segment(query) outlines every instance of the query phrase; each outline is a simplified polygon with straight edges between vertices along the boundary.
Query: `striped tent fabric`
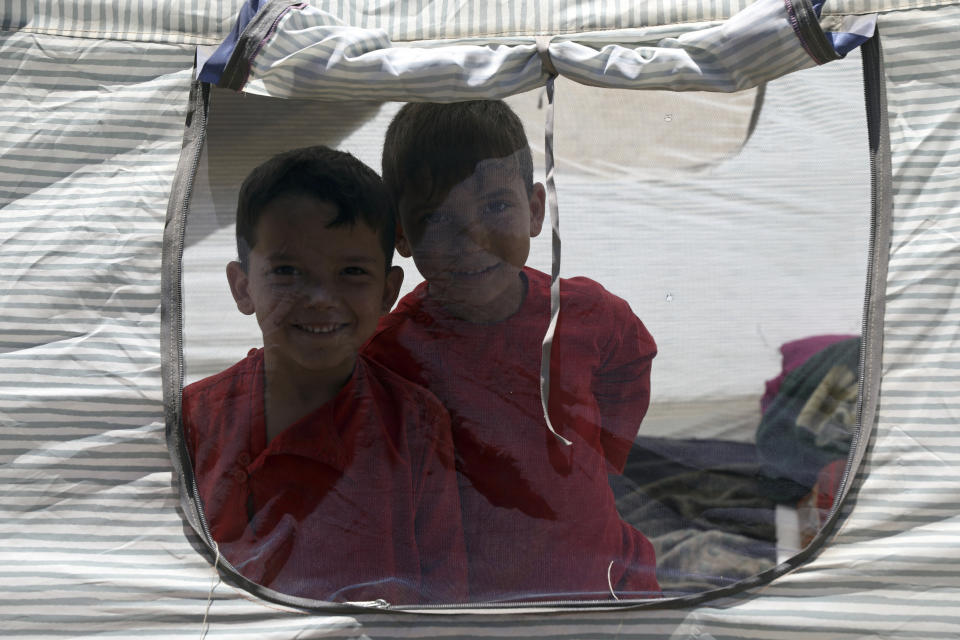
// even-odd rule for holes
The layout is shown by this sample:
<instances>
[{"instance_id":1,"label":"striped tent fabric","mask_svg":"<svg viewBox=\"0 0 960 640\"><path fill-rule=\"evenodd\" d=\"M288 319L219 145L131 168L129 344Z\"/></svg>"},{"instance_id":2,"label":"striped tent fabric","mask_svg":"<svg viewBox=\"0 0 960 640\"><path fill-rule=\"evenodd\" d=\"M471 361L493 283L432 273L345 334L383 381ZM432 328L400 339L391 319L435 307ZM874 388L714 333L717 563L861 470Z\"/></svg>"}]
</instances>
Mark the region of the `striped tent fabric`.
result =
<instances>
[{"instance_id":1,"label":"striped tent fabric","mask_svg":"<svg viewBox=\"0 0 960 640\"><path fill-rule=\"evenodd\" d=\"M42 34L74 37L174 44L212 44L221 41L233 24L234 19L242 0L171 0L160 3L134 2L127 0L75 0L68 2L57 0L4 0L0 17L0 30L13 30Z\"/></svg>"},{"instance_id":2,"label":"striped tent fabric","mask_svg":"<svg viewBox=\"0 0 960 640\"><path fill-rule=\"evenodd\" d=\"M883 57L892 181L886 188L892 213L879 407L864 457L831 535L808 560L771 583L704 602L602 611L411 614L392 612L307 611L261 600L217 577L205 546L184 522L165 438L161 367L161 255L166 209L180 154L197 44L216 44L229 32L237 3L173 2L151 13L142 2L91 0L73 3L6 0L0 5L0 296L0 487L0 633L5 638L425 638L781 638L785 639L956 638L960 633L960 535L956 427L960 413L960 307L958 303L960 204L957 177L960 160L960 52L956 36L960 7L956 2L846 0L825 6L825 17L875 12ZM728 19L746 2L558 2L477 3L395 3L395 13L384 15L381 4L325 3L322 7L352 26L383 29L393 42L507 33L511 28L553 34L602 29L651 28Z\"/></svg>"},{"instance_id":3,"label":"striped tent fabric","mask_svg":"<svg viewBox=\"0 0 960 640\"><path fill-rule=\"evenodd\" d=\"M620 0L602 0L598 2L533 0L528 2L490 3L483 0L470 0L453 4L420 0L403 0L394 4L389 12L377 5L355 0L339 0L321 5L331 14L340 17L344 23L364 29L383 29L393 41L449 40L463 38L491 38L514 35L575 33L654 25L706 22L722 20L751 4L742 0L725 0L714 3L671 4L664 2L642 4Z\"/></svg>"},{"instance_id":4,"label":"striped tent fabric","mask_svg":"<svg viewBox=\"0 0 960 640\"><path fill-rule=\"evenodd\" d=\"M153 615L143 609L151 589L181 580L168 565L167 543L181 548L185 541L170 493L169 458L162 449L162 402L159 371L159 270L163 217L180 145L193 54L190 47L4 32L0 36L3 165L0 192L0 267L3 295L0 383L3 446L0 467L4 495L0 526L3 558L2 635L42 635L56 629L73 634L127 628L130 618ZM201 571L206 562L199 558L185 562Z\"/></svg>"},{"instance_id":5,"label":"striped tent fabric","mask_svg":"<svg viewBox=\"0 0 960 640\"><path fill-rule=\"evenodd\" d=\"M322 9L291 7L263 39L263 28L249 34L255 54L247 73L233 74L226 86L266 96L324 99L377 99L447 101L504 97L542 86L548 74L547 63L562 75L580 83L608 87L658 89L732 91L749 88L776 77L837 57L833 52L814 55L819 42L796 44L797 17L779 0L757 2L721 26L709 28L685 26L680 32L663 29L559 38L539 44L530 36L474 44L431 41L418 45L394 47L386 30L344 25L340 17Z\"/></svg>"}]
</instances>

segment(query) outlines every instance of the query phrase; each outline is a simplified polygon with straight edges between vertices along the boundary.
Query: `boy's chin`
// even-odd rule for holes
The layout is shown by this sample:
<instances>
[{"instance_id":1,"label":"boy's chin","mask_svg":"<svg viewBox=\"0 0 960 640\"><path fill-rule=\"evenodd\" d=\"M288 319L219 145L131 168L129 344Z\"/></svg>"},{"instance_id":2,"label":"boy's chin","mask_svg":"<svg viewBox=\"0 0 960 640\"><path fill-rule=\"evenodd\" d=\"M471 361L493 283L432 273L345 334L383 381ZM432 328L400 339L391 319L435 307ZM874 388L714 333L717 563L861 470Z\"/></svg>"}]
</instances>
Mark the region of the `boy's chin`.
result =
<instances>
[{"instance_id":1,"label":"boy's chin","mask_svg":"<svg viewBox=\"0 0 960 640\"><path fill-rule=\"evenodd\" d=\"M488 304L496 298L496 292L485 291L474 287L467 287L447 286L441 287L431 284L429 288L429 296L439 303L449 306L455 306L469 308L480 308Z\"/></svg>"},{"instance_id":2,"label":"boy's chin","mask_svg":"<svg viewBox=\"0 0 960 640\"><path fill-rule=\"evenodd\" d=\"M461 291L440 291L435 295L432 290L429 295L451 314L459 318L475 322L492 322L504 319L516 312L523 298L507 291L487 292L471 291L469 295Z\"/></svg>"},{"instance_id":3,"label":"boy's chin","mask_svg":"<svg viewBox=\"0 0 960 640\"><path fill-rule=\"evenodd\" d=\"M337 349L313 349L277 350L272 355L267 351L267 358L280 367L290 372L310 377L317 376L337 376L351 373L356 361L357 350L344 347Z\"/></svg>"}]
</instances>

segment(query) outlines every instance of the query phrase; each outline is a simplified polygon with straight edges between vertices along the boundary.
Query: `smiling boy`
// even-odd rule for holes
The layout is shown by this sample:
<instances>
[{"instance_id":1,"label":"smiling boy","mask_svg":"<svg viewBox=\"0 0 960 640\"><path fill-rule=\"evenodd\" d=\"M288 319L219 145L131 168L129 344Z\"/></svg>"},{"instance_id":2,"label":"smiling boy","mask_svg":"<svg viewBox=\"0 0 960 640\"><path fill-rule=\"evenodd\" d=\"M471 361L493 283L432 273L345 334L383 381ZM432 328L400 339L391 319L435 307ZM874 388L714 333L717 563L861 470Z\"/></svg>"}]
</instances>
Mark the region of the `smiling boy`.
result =
<instances>
[{"instance_id":1,"label":"smiling boy","mask_svg":"<svg viewBox=\"0 0 960 640\"><path fill-rule=\"evenodd\" d=\"M550 320L550 276L525 266L532 238L540 233L544 217L545 188L533 182L531 153L519 118L500 100L450 104L408 104L399 111L386 132L382 175L399 209L398 251L412 257L426 281L402 299L365 348L366 354L432 391L450 411L458 467L471 601L643 598L659 596L653 547L639 531L620 520L607 474L620 473L649 402L650 367L657 346L627 303L586 278L563 279L560 285L561 309L553 343L548 408L554 428L573 445L565 446L546 426L540 400L541 344Z\"/></svg>"},{"instance_id":2,"label":"smiling boy","mask_svg":"<svg viewBox=\"0 0 960 640\"><path fill-rule=\"evenodd\" d=\"M264 345L227 370L183 389L184 428L207 521L222 555L248 579L281 592L318 599L344 601L383 599L392 603L446 602L461 599L464 588L463 547L448 414L431 394L356 353L397 297L403 274L391 261L395 232L393 209L377 174L348 154L318 146L282 153L256 168L241 187L237 212L238 260L227 264L227 280L239 311L257 318Z\"/></svg>"}]
</instances>

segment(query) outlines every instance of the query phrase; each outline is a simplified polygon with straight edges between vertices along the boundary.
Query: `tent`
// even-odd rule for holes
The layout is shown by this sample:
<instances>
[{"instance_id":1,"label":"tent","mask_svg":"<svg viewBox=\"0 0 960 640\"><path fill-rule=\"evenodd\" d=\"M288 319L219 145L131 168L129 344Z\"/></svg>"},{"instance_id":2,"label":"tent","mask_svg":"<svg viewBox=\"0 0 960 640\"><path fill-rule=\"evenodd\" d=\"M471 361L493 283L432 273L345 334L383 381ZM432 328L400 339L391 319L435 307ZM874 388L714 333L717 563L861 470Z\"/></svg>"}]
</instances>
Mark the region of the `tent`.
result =
<instances>
[{"instance_id":1,"label":"tent","mask_svg":"<svg viewBox=\"0 0 960 640\"><path fill-rule=\"evenodd\" d=\"M603 2L245 3L30 3L8 1L2 11L3 178L0 259L4 276L2 358L4 592L2 622L5 637L363 637L738 638L955 637L960 626L954 605L957 578L952 428L956 422L956 94L956 7L953 3L867 2L647 3ZM217 289L206 277L229 251L229 190L250 165L248 140L278 145L265 114L276 97L295 107L289 130L342 131L337 140L376 167L377 140L395 102L503 97L528 120L555 111L556 154L530 134L536 156L558 162L555 199L564 225L564 275L586 271L626 297L651 327L687 327L676 334L656 331L665 373L645 427L652 434L697 433L711 421L743 434L744 408L778 370L779 345L807 333L861 333L858 419L833 508L809 545L797 544L757 573L673 598L640 601L394 610L377 603L326 606L261 590L226 571L204 537L177 430L181 383L221 365L209 344L228 351L244 329L195 304ZM659 127L682 122L697 153L659 151L647 165L631 162L630 144L590 156L588 132L564 154L562 136L585 116L564 116L564 98L584 104L622 88L653 93L635 156L680 146L676 137L659 138ZM697 360L712 343L691 341L708 330L734 342L743 370L761 371L743 387L727 353L708 355L722 367L698 375ZM644 210L602 226L579 214L601 185L617 211ZM797 162L779 184L742 176L747 167L776 166L782 161L764 153L780 146ZM628 256L640 245L641 287L625 266L605 271L606 256ZM789 302L805 295L828 300L808 316L797 306L757 303L779 295ZM719 275L759 246L764 261L742 267L737 281ZM548 272L557 262L547 235L531 257ZM705 246L717 247L706 283L698 261ZM867 96L857 107L864 122L851 124L850 88ZM718 321L717 301L736 307L738 321ZM617 126L632 120L637 104L624 97ZM700 92L737 92L719 105ZM218 102L236 105L218 125ZM789 319L764 317L769 309L789 310ZM793 239L804 255L783 257Z\"/></svg>"}]
</instances>

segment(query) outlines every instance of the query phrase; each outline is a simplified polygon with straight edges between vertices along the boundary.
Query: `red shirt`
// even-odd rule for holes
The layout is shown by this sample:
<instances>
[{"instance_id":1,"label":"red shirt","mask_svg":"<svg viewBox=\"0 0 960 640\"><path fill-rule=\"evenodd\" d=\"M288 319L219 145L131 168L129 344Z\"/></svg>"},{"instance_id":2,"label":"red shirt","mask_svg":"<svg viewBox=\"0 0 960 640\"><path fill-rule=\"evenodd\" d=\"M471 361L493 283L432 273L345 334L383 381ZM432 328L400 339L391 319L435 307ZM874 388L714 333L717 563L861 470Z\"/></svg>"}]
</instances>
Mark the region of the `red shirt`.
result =
<instances>
[{"instance_id":1,"label":"red shirt","mask_svg":"<svg viewBox=\"0 0 960 640\"><path fill-rule=\"evenodd\" d=\"M466 570L448 415L434 396L374 363L358 356L353 376L335 398L286 429L267 444L264 411L263 351L253 349L248 357L223 372L185 387L183 394L184 426L206 518L222 555L245 577L277 591L321 600L350 601L384 599L393 604L461 601L465 594Z\"/></svg>"},{"instance_id":2,"label":"red shirt","mask_svg":"<svg viewBox=\"0 0 960 640\"><path fill-rule=\"evenodd\" d=\"M555 430L574 444L565 447L546 427L541 406L539 380L542 339L549 323L549 276L529 268L523 270L529 286L522 306L513 316L499 323L475 324L452 317L427 295L426 284L415 289L383 320L364 353L432 391L450 411L457 455L471 600L513 600L611 598L610 585L620 599L659 596L653 546L639 531L620 520L607 473L620 473L649 403L650 368L656 349L654 341L625 301L611 294L591 279L575 278L561 281L561 310L553 344L549 409Z\"/></svg>"}]
</instances>

